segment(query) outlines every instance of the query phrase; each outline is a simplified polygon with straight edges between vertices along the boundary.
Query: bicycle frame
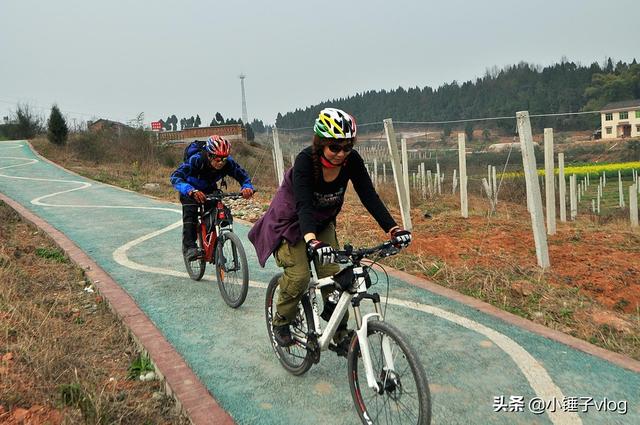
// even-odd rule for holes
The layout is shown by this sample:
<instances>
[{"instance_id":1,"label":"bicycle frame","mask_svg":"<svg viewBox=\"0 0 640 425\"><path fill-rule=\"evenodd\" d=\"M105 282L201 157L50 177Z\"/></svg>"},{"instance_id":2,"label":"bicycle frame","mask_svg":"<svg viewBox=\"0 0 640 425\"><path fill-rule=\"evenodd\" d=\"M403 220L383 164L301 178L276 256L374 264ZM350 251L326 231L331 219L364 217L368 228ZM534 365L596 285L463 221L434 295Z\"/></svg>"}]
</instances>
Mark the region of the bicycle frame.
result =
<instances>
[{"instance_id":1,"label":"bicycle frame","mask_svg":"<svg viewBox=\"0 0 640 425\"><path fill-rule=\"evenodd\" d=\"M380 390L373 369L368 340L368 321L376 318L382 322L384 319L380 305L380 299L378 294L368 294L365 277L366 273L363 267L359 265L353 267L355 295L347 291L343 291L337 304L324 330L322 328L320 322L320 316L318 312L317 293L321 288L328 286L337 286L337 282L331 277L317 279L317 270L312 260L310 283L308 293L312 306L315 333L318 337L318 343L321 351L326 351L332 339L350 304L352 304L356 321L356 331L367 379L367 385L376 392ZM382 347L384 355L385 369L391 371L395 370L390 344L387 338L383 336ZM370 313L362 317L359 306L361 299L371 299L374 303L375 313Z\"/></svg>"},{"instance_id":2,"label":"bicycle frame","mask_svg":"<svg viewBox=\"0 0 640 425\"><path fill-rule=\"evenodd\" d=\"M219 236L225 231L232 231L232 226L231 222L227 225L221 227L221 221L227 218L224 211L225 205L220 199L216 198L207 199L216 203L210 210L205 210L206 203L200 206L199 224L200 228L199 230L202 237L204 252L204 260L211 263L214 259L214 255L216 243ZM207 216L212 214L214 226L207 232L206 224Z\"/></svg>"}]
</instances>

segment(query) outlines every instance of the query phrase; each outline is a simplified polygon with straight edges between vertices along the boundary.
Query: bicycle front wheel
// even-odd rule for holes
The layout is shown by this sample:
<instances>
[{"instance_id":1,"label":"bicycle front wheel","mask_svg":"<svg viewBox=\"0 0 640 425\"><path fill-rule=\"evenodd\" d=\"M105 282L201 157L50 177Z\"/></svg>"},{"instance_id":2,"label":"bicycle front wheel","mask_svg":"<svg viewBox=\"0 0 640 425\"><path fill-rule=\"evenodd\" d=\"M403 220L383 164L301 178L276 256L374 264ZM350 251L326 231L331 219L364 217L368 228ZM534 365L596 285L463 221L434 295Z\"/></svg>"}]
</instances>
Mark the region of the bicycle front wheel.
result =
<instances>
[{"instance_id":1,"label":"bicycle front wheel","mask_svg":"<svg viewBox=\"0 0 640 425\"><path fill-rule=\"evenodd\" d=\"M216 275L220 292L225 302L232 308L236 308L243 304L247 296L249 275L246 255L241 242L237 235L231 232L224 232L219 236L216 247L215 263L216 267Z\"/></svg>"},{"instance_id":2,"label":"bicycle front wheel","mask_svg":"<svg viewBox=\"0 0 640 425\"><path fill-rule=\"evenodd\" d=\"M412 424L429 425L431 420L431 401L427 378L423 368L414 352L399 331L388 323L379 321L369 321L368 326L368 344L375 380L380 390L376 391L368 386L360 345L357 336L351 341L348 357L348 376L353 400L361 420L366 424Z\"/></svg>"},{"instance_id":3,"label":"bicycle front wheel","mask_svg":"<svg viewBox=\"0 0 640 425\"><path fill-rule=\"evenodd\" d=\"M206 268L206 262L204 257L204 253L202 235L198 227L197 243L197 247L199 254L197 258L193 260L187 259L186 254L187 253L183 253L183 258L185 265L188 274L191 279L197 281L201 280L205 272Z\"/></svg>"},{"instance_id":4,"label":"bicycle front wheel","mask_svg":"<svg viewBox=\"0 0 640 425\"><path fill-rule=\"evenodd\" d=\"M279 280L283 273L274 276L271 280L267 288L265 304L265 316L269 340L275 353L283 367L292 374L298 376L303 374L309 370L313 363L312 357L312 353L305 345L308 340L308 335L314 327L313 317L311 304L307 296L303 296L301 303L298 304L298 311L294 320L290 325L291 334L296 343L289 347L281 347L276 341L273 334L273 317L276 313L276 302L280 293Z\"/></svg>"}]
</instances>

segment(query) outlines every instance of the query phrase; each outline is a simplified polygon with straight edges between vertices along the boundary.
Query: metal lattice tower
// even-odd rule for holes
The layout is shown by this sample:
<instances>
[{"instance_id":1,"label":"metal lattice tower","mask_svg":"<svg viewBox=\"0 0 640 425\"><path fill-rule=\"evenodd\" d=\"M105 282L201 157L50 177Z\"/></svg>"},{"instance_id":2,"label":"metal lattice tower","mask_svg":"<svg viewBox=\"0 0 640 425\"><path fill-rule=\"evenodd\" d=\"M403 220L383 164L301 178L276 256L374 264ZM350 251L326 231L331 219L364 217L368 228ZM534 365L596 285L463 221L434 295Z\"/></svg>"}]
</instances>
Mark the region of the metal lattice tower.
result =
<instances>
[{"instance_id":1,"label":"metal lattice tower","mask_svg":"<svg viewBox=\"0 0 640 425\"><path fill-rule=\"evenodd\" d=\"M240 74L239 77L241 82L242 102L242 118L244 125L248 124L248 117L246 103L245 89L244 84L244 80L247 76L244 74Z\"/></svg>"}]
</instances>

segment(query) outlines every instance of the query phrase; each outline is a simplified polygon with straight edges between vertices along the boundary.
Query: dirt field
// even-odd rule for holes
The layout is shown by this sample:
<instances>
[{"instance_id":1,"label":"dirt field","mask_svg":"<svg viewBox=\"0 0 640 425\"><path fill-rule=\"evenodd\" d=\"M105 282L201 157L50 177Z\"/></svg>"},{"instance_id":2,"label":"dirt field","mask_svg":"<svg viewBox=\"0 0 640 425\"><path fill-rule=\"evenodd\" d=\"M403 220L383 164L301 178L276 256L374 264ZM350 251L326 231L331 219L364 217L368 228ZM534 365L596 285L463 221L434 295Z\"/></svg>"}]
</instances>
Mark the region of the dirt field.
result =
<instances>
[{"instance_id":1,"label":"dirt field","mask_svg":"<svg viewBox=\"0 0 640 425\"><path fill-rule=\"evenodd\" d=\"M126 330L85 278L82 270L70 263L57 247L34 227L23 222L13 210L0 202L0 382L0 423L8 425L29 424L68 424L75 423L98 424L116 423L137 425L145 423L162 424L187 424L187 420L176 412L174 401L163 393L161 384L157 379L143 382L138 379L140 370L148 374L152 367L140 360L137 348L130 339Z\"/></svg>"},{"instance_id":2,"label":"dirt field","mask_svg":"<svg viewBox=\"0 0 640 425\"><path fill-rule=\"evenodd\" d=\"M446 196L433 201L427 201L420 207L412 210L414 241L405 254L389 263L394 266L471 296L482 299L503 309L609 349L640 359L640 242L640 231L632 232L625 221L598 224L597 219L586 216L574 224L558 224L558 232L548 238L551 269L543 272L538 268L528 212L520 205L502 202L495 216L483 215L484 203L476 199L471 203L470 218L462 219L457 208L457 198ZM341 240L353 240L353 234L359 234L358 240L374 242L383 237L382 232L352 194L348 208L344 208L339 225ZM423 218L427 212L432 218Z\"/></svg>"}]
</instances>

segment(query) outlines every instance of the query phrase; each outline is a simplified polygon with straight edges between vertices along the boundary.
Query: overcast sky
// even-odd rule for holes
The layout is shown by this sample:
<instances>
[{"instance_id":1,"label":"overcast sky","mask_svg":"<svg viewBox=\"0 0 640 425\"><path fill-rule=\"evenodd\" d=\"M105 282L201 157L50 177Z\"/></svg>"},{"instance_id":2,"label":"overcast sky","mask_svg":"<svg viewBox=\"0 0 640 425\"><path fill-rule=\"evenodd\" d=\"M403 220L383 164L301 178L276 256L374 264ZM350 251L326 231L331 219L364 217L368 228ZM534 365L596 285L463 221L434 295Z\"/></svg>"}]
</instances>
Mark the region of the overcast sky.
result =
<instances>
[{"instance_id":1,"label":"overcast sky","mask_svg":"<svg viewBox=\"0 0 640 425\"><path fill-rule=\"evenodd\" d=\"M629 62L635 57L640 60L640 0L617 0L461 1L397 0L393 1L363 0L332 2L279 0L189 1L0 0L0 117L9 115L20 101L47 115L53 102L71 119L108 118L125 122L144 111L146 123L174 114L179 118L199 115L206 126L217 110L227 117L242 117L239 73L244 73L249 121L256 118L272 124L278 112L284 113L329 99L349 96L364 91L428 85L435 88L447 82L474 79L495 65L499 67L524 61L545 66L560 61L562 57L584 64L603 61L608 57Z\"/></svg>"}]
</instances>

